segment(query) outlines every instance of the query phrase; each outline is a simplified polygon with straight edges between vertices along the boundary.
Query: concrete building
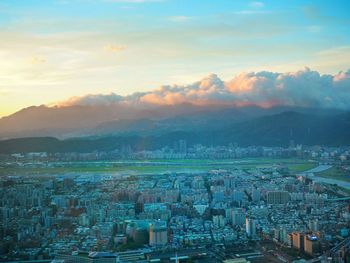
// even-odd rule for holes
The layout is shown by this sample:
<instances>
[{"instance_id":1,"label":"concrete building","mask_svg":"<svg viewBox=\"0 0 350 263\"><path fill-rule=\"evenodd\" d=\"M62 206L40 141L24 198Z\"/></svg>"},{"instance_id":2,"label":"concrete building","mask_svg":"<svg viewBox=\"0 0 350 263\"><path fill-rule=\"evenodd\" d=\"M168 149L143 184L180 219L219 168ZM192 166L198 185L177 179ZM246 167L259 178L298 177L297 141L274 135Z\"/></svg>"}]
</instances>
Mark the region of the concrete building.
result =
<instances>
[{"instance_id":1,"label":"concrete building","mask_svg":"<svg viewBox=\"0 0 350 263\"><path fill-rule=\"evenodd\" d=\"M313 219L315 220L309 220L308 225L309 230L313 232L315 232L319 231L319 223L317 219Z\"/></svg>"},{"instance_id":2,"label":"concrete building","mask_svg":"<svg viewBox=\"0 0 350 263\"><path fill-rule=\"evenodd\" d=\"M288 202L290 198L289 193L286 191L269 191L267 194L267 203L270 204L284 204L288 203Z\"/></svg>"},{"instance_id":3,"label":"concrete building","mask_svg":"<svg viewBox=\"0 0 350 263\"><path fill-rule=\"evenodd\" d=\"M304 249L304 234L300 232L293 232L292 235L292 244L293 248L297 249L301 251L305 250Z\"/></svg>"},{"instance_id":4,"label":"concrete building","mask_svg":"<svg viewBox=\"0 0 350 263\"><path fill-rule=\"evenodd\" d=\"M250 218L247 217L246 220L246 233L248 237L252 238L256 236L256 224L254 219Z\"/></svg>"},{"instance_id":5,"label":"concrete building","mask_svg":"<svg viewBox=\"0 0 350 263\"><path fill-rule=\"evenodd\" d=\"M260 190L257 189L253 187L252 190L252 201L255 202L259 202L261 197Z\"/></svg>"},{"instance_id":6,"label":"concrete building","mask_svg":"<svg viewBox=\"0 0 350 263\"><path fill-rule=\"evenodd\" d=\"M231 211L232 225L242 225L244 224L246 219L245 216L245 211L241 208L235 208Z\"/></svg>"},{"instance_id":7,"label":"concrete building","mask_svg":"<svg viewBox=\"0 0 350 263\"><path fill-rule=\"evenodd\" d=\"M167 244L168 240L168 234L166 226L156 223L150 225L149 244L152 246L162 246Z\"/></svg>"},{"instance_id":8,"label":"concrete building","mask_svg":"<svg viewBox=\"0 0 350 263\"><path fill-rule=\"evenodd\" d=\"M214 226L218 228L226 226L225 225L225 218L221 215L216 215L214 216L213 217L213 222Z\"/></svg>"},{"instance_id":9,"label":"concrete building","mask_svg":"<svg viewBox=\"0 0 350 263\"><path fill-rule=\"evenodd\" d=\"M312 256L319 252L320 250L320 244L318 239L319 238L314 235L310 234L311 235L305 235L304 238L304 249L305 253L311 256Z\"/></svg>"}]
</instances>

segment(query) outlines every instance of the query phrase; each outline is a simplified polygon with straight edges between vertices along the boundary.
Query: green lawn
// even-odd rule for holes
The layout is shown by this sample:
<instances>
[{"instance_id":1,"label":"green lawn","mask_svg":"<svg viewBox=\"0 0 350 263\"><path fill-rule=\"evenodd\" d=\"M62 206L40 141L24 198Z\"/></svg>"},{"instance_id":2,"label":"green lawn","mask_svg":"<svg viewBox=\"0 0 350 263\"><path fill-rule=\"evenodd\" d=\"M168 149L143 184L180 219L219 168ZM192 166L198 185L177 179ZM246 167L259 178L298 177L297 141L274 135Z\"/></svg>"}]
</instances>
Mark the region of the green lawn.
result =
<instances>
[{"instance_id":1,"label":"green lawn","mask_svg":"<svg viewBox=\"0 0 350 263\"><path fill-rule=\"evenodd\" d=\"M205 172L214 169L233 169L237 168L241 169L245 169L269 167L278 164L287 166L291 171L296 172L307 170L313 168L315 164L306 160L292 158L288 159L284 158L246 158L244 159L209 160L196 160L192 159L176 160L156 160L134 161L128 161L119 163L103 162L96 163L92 162L67 163L65 167L45 167L35 168L31 167L13 168L4 168L0 169L0 175L9 175L52 174L72 173L103 172L127 172L131 171L137 173L161 173L168 172L197 171Z\"/></svg>"},{"instance_id":2,"label":"green lawn","mask_svg":"<svg viewBox=\"0 0 350 263\"><path fill-rule=\"evenodd\" d=\"M336 167L333 167L327 170L316 174L318 176L326 178L330 178L344 181L349 182L350 182L350 174L345 172L345 171L340 168Z\"/></svg>"},{"instance_id":3,"label":"green lawn","mask_svg":"<svg viewBox=\"0 0 350 263\"><path fill-rule=\"evenodd\" d=\"M289 170L291 170L293 172L301 172L309 170L316 167L317 165L317 163L313 162L309 162L305 163L291 164L288 165Z\"/></svg>"}]
</instances>

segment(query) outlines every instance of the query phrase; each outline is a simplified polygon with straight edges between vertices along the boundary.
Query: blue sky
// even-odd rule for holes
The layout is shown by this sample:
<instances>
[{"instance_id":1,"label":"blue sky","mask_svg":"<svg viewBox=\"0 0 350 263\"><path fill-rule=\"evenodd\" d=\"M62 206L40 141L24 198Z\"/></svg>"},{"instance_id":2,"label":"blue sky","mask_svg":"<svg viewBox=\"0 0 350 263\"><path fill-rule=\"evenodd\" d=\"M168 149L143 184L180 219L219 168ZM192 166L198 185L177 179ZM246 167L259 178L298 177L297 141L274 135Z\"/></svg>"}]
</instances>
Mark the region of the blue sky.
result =
<instances>
[{"instance_id":1,"label":"blue sky","mask_svg":"<svg viewBox=\"0 0 350 263\"><path fill-rule=\"evenodd\" d=\"M8 114L27 106L64 100L69 97L89 94L114 92L118 94L125 95L138 91L152 90L163 84L181 84L190 83L216 72L222 79L229 79L242 72L259 71L263 70L283 72L299 70L306 66L323 73L333 74L349 68L350 52L350 1L238 1L199 0L195 1L153 0L1 0L0 6L0 116Z\"/></svg>"}]
</instances>

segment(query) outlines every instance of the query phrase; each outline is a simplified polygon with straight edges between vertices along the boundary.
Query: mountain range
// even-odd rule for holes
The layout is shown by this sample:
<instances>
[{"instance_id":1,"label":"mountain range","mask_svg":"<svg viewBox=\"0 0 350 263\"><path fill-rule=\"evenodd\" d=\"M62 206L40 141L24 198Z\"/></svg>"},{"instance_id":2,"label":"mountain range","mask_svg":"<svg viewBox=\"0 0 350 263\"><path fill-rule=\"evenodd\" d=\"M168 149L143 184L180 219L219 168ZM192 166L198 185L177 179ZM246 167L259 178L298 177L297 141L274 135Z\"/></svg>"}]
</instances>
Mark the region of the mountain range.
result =
<instances>
[{"instance_id":1,"label":"mountain range","mask_svg":"<svg viewBox=\"0 0 350 263\"><path fill-rule=\"evenodd\" d=\"M118 149L125 146L130 146L135 149L155 149L166 146L172 146L174 141L185 139L189 145L200 143L204 145L227 145L232 142L241 145L287 146L292 139L296 143L308 145L328 145L333 146L350 145L350 112L344 110L295 107L280 107L262 108L257 106L237 107L202 106L187 104L182 104L174 106L159 106L145 109L119 105L95 105L81 106L77 105L62 107L35 106L23 109L9 116L0 119L0 153L29 152L37 151L58 152L76 152L107 151Z\"/></svg>"}]
</instances>

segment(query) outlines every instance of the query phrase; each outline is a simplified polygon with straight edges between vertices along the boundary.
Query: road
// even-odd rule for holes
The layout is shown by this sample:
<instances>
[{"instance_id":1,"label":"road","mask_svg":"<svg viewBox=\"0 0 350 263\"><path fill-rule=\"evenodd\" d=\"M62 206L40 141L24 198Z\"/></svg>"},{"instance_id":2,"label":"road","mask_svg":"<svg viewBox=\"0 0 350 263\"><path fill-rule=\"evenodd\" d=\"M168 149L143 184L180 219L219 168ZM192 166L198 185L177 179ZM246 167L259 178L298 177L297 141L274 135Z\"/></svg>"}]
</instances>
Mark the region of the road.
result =
<instances>
[{"instance_id":1,"label":"road","mask_svg":"<svg viewBox=\"0 0 350 263\"><path fill-rule=\"evenodd\" d=\"M347 182L340 180L330 178L326 178L317 176L317 173L319 173L327 170L333 167L330 165L321 165L309 170L307 170L298 174L299 175L306 176L311 179L315 182L325 183L330 184L334 184L340 187L347 188L345 189L350 189L350 182Z\"/></svg>"}]
</instances>

